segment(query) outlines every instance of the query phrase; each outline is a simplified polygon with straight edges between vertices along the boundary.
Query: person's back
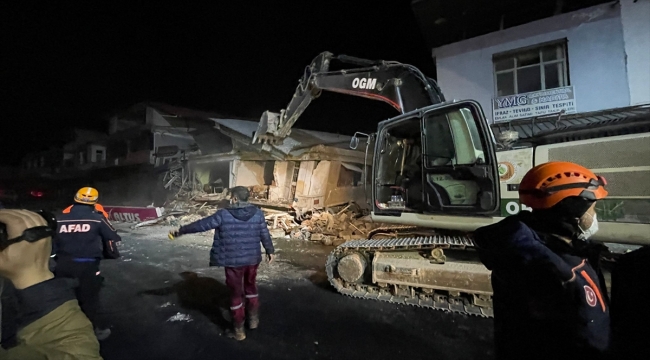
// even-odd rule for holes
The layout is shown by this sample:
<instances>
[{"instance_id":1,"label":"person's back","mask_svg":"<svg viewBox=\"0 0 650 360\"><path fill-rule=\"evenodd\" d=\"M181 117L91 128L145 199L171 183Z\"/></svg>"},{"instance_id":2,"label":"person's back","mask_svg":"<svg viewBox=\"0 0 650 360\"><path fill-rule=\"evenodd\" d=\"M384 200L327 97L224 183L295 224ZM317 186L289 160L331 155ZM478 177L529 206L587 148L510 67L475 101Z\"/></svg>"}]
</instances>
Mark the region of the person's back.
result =
<instances>
[{"instance_id":1,"label":"person's back","mask_svg":"<svg viewBox=\"0 0 650 360\"><path fill-rule=\"evenodd\" d=\"M605 180L580 165L566 162L551 162L536 166L525 175L520 184L520 202L531 208L532 212L524 211L517 215L509 217L496 224L480 228L475 233L474 238L481 261L492 273L495 337L497 359L603 359L610 348L610 328L609 299L599 263L599 252L603 246L592 244L588 239L599 229L595 209L596 201L606 197Z\"/></svg>"},{"instance_id":2,"label":"person's back","mask_svg":"<svg viewBox=\"0 0 650 360\"><path fill-rule=\"evenodd\" d=\"M594 267L587 251L577 250L547 234L537 232L532 228L542 228L528 211L508 218L497 224L479 229L475 235L482 262L492 271L492 276L496 352L499 359L546 359L560 356L575 359L599 359L608 348L610 341L608 295L600 291L605 288L597 262Z\"/></svg>"},{"instance_id":3,"label":"person's back","mask_svg":"<svg viewBox=\"0 0 650 360\"><path fill-rule=\"evenodd\" d=\"M218 210L215 216L220 224L215 230L213 249L210 266L224 266L231 267L253 265L261 262L261 251L260 242L263 237L263 231L268 231L264 216L261 210L255 206L247 203L236 203L227 208Z\"/></svg>"},{"instance_id":4,"label":"person's back","mask_svg":"<svg viewBox=\"0 0 650 360\"><path fill-rule=\"evenodd\" d=\"M100 327L97 313L100 306L99 294L103 280L99 267L102 258L118 258L119 254L116 244L120 242L121 238L104 215L95 208L99 194L95 188L85 187L78 191L74 199L76 204L63 211L57 220L58 224L53 249L57 258L54 272L57 277L78 279L79 285L76 290L76 296L83 311L95 327L96 336L101 340L110 335L110 329Z\"/></svg>"},{"instance_id":5,"label":"person's back","mask_svg":"<svg viewBox=\"0 0 650 360\"><path fill-rule=\"evenodd\" d=\"M107 220L109 217L109 216L102 205L97 203L93 205L95 211L101 213ZM63 214L67 214L71 212L72 208L74 208L75 204L69 206L62 211Z\"/></svg>"},{"instance_id":6,"label":"person's back","mask_svg":"<svg viewBox=\"0 0 650 360\"><path fill-rule=\"evenodd\" d=\"M269 262L273 260L274 248L263 212L255 206L247 202L250 194L245 187L238 186L232 189L232 204L227 208L218 210L215 214L190 224L181 227L176 231L170 232L170 239L180 235L215 230L213 245L210 254L210 266L224 266L226 275L226 283L231 293L231 308L234 331L228 335L239 340L245 339L244 324L246 315L248 315L250 329L257 328L259 321L259 306L256 279L258 266L262 260L260 242L265 249Z\"/></svg>"},{"instance_id":7,"label":"person's back","mask_svg":"<svg viewBox=\"0 0 650 360\"><path fill-rule=\"evenodd\" d=\"M59 258L66 257L72 258L101 259L103 255L102 246L102 239L120 241L112 226L103 215L95 211L93 205L76 204L69 212L61 214L57 219L58 223L57 236L55 241L56 245L56 253Z\"/></svg>"}]
</instances>

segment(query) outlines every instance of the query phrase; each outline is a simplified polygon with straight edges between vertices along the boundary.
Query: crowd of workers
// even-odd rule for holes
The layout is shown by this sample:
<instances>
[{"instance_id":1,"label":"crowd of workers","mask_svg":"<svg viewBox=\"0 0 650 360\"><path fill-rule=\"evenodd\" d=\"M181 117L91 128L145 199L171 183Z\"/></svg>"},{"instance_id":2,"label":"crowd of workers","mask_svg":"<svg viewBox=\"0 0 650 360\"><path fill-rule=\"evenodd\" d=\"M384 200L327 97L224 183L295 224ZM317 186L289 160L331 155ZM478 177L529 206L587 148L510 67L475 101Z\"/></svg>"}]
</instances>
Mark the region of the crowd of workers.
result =
<instances>
[{"instance_id":1,"label":"crowd of workers","mask_svg":"<svg viewBox=\"0 0 650 360\"><path fill-rule=\"evenodd\" d=\"M475 231L475 240L481 260L492 273L494 312L494 333L497 359L591 359L616 358L611 352L610 300L599 262L600 247L589 240L599 229L594 205L607 196L606 181L581 165L565 162L549 162L531 169L524 177L519 187L520 201L531 209ZM80 189L75 198L75 204L67 208L55 219L45 213L39 214L25 210L0 210L0 275L11 282L19 305L15 343L7 347L4 334L0 358L22 359L101 359L99 342L110 335L110 331L97 316L102 279L99 267L101 259L119 258L116 244L121 240L98 201L99 194L95 188ZM215 229L214 244L210 254L210 266L225 267L227 285L231 292L230 307L233 321L229 336L238 340L245 340L245 322L252 330L259 325L259 306L256 282L257 269L262 259L261 242L269 262L273 260L274 247L261 210L247 202L250 194L244 186L231 189L231 205L210 216L170 232L169 238ZM51 254L57 259L53 272L48 265Z\"/></svg>"}]
</instances>

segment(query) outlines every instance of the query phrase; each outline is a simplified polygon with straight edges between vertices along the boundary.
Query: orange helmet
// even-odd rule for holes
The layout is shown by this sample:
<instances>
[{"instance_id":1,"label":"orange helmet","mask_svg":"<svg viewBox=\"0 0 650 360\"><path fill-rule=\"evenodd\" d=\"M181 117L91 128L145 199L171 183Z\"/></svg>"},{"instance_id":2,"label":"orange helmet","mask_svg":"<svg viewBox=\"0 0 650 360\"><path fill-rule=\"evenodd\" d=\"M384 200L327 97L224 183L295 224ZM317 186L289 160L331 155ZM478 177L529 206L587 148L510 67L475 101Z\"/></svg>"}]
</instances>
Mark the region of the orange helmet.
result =
<instances>
[{"instance_id":1,"label":"orange helmet","mask_svg":"<svg viewBox=\"0 0 650 360\"><path fill-rule=\"evenodd\" d=\"M84 187L79 190L76 194L74 198L75 202L83 204L96 204L98 199L99 193L95 188L89 187Z\"/></svg>"},{"instance_id":2,"label":"orange helmet","mask_svg":"<svg viewBox=\"0 0 650 360\"><path fill-rule=\"evenodd\" d=\"M609 194L605 188L607 184L604 178L596 175L588 169L575 163L558 161L554 161L541 164L534 167L526 173L519 186L519 199L521 203L535 210L549 209L568 197L580 197L589 201L596 201L604 198Z\"/></svg>"}]
</instances>

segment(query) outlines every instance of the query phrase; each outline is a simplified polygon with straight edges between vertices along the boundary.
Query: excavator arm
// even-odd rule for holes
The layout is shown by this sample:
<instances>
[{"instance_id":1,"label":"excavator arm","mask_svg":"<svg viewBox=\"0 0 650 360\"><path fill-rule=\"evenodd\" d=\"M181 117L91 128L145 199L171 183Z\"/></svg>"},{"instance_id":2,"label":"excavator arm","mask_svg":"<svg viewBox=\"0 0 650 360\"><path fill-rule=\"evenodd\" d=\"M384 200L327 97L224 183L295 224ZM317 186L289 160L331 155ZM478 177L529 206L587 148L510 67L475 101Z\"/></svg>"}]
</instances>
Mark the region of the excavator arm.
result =
<instances>
[{"instance_id":1,"label":"excavator arm","mask_svg":"<svg viewBox=\"0 0 650 360\"><path fill-rule=\"evenodd\" d=\"M292 127L313 99L317 98L323 90L357 96L385 102L389 104L402 114L426 106L444 102L444 96L434 80L427 77L418 69L414 66L392 61L376 60L367 60L345 55L334 55L329 52L323 52L316 57L306 69L287 108L278 113L267 111L263 114L253 139L253 143L267 143L274 144L281 143L284 138L289 135ZM351 67L342 70L330 71L330 66L334 60Z\"/></svg>"}]
</instances>

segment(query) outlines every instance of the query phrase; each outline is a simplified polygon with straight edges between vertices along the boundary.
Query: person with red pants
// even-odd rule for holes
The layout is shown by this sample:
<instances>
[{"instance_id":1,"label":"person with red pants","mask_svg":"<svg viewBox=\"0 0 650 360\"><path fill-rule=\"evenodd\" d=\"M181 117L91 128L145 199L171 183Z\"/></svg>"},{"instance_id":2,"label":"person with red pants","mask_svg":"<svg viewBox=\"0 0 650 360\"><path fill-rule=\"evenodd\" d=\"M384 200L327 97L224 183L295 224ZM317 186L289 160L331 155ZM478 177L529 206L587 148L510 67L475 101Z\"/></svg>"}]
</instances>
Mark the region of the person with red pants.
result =
<instances>
[{"instance_id":1,"label":"person with red pants","mask_svg":"<svg viewBox=\"0 0 650 360\"><path fill-rule=\"evenodd\" d=\"M220 209L213 215L181 227L177 230L170 232L170 240L183 234L198 233L215 229L213 246L210 252L210 266L225 267L226 284L231 293L230 307L233 323L233 331L229 331L229 336L239 340L245 340L244 324L247 316L250 329L256 329L259 323L259 298L256 282L257 270L262 258L260 241L266 252L267 260L271 263L274 258L274 248L263 212L257 207L247 202L250 195L249 190L241 185L231 189L231 203L228 208Z\"/></svg>"}]
</instances>

